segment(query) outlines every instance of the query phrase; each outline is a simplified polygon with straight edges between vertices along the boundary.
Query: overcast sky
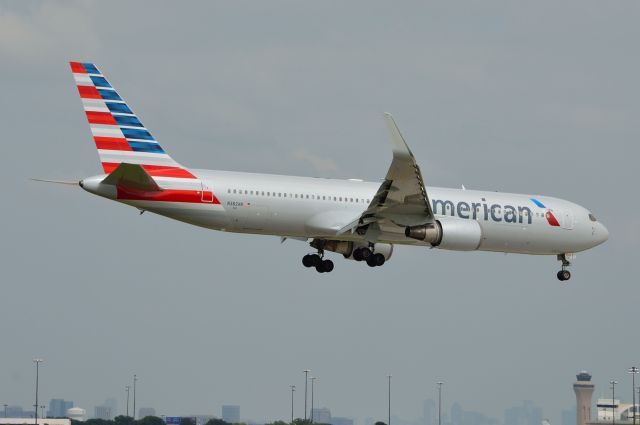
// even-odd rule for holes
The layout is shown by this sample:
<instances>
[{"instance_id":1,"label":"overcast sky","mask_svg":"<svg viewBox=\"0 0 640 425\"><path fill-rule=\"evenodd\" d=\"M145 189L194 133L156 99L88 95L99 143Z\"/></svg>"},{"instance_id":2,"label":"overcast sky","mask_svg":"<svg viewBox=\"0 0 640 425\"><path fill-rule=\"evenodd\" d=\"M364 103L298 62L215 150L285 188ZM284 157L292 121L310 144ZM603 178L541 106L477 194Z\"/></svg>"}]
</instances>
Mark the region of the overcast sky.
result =
<instances>
[{"instance_id":1,"label":"overcast sky","mask_svg":"<svg viewBox=\"0 0 640 425\"><path fill-rule=\"evenodd\" d=\"M436 397L435 381L444 380L445 409L456 399L465 407L502 419L504 408L529 398L544 408L544 416L558 424L561 410L573 406L572 382L580 368L593 372L597 395L608 394L608 379L619 379L622 399L629 399L627 367L640 364L637 263L640 227L637 173L640 135L640 1L580 1L354 2L141 2L1 2L0 7L0 98L3 198L1 213L0 403L33 405L34 355L45 359L41 369L41 398L68 398L90 411L107 397L116 397L124 408L125 385L138 373L137 407L153 406L159 414L219 413L221 404L241 404L243 419L286 419L289 414L289 384L304 387L303 368L316 375L316 405L329 407L336 416L386 418L386 374L393 373L393 413L406 419L420 416L422 399ZM191 167L376 180L385 175L391 155L382 113L391 111L418 160L428 185L542 194L568 199L589 208L611 231L608 243L577 256L568 285L556 281L556 258L486 253L461 253L403 247L380 269L336 258L335 272L321 275L302 267L300 259L309 249L301 242L215 232L176 222L90 195L78 188L33 183L30 177L78 180L101 170L67 61L94 61L174 159ZM296 415L302 416L302 391L296 393Z\"/></svg>"}]
</instances>

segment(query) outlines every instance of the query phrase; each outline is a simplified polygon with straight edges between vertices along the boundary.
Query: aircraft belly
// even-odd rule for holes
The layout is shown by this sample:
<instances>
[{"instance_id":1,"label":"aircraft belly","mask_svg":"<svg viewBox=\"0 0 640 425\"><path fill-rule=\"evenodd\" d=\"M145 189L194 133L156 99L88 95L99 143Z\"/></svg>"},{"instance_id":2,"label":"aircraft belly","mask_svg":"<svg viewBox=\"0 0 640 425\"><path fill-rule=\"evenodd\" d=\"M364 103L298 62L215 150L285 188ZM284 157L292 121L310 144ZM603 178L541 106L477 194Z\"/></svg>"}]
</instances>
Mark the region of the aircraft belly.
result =
<instances>
[{"instance_id":1,"label":"aircraft belly","mask_svg":"<svg viewBox=\"0 0 640 425\"><path fill-rule=\"evenodd\" d=\"M138 201L125 201L124 203L140 209L142 211L147 211L190 224L211 229L221 230L229 227L229 218L222 206L218 204L196 204L176 202Z\"/></svg>"}]
</instances>

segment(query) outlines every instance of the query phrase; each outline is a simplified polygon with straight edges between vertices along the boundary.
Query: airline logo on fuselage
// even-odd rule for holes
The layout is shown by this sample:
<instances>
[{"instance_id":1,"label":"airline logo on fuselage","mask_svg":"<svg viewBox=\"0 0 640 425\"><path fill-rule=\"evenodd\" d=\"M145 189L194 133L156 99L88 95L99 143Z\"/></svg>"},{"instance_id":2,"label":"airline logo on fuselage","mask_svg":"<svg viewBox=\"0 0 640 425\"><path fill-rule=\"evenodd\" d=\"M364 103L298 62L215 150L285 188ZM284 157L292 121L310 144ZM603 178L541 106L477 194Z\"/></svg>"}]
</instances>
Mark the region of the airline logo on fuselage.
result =
<instances>
[{"instance_id":1,"label":"airline logo on fuselage","mask_svg":"<svg viewBox=\"0 0 640 425\"><path fill-rule=\"evenodd\" d=\"M456 203L449 200L432 199L432 204L433 214L445 216L448 215L466 219L511 223L528 224L532 224L532 212L530 208L526 206L501 205L496 203L489 205L483 197L480 202L470 202L460 201Z\"/></svg>"},{"instance_id":2,"label":"airline logo on fuselage","mask_svg":"<svg viewBox=\"0 0 640 425\"><path fill-rule=\"evenodd\" d=\"M481 198L481 202L468 202L462 201L455 203L449 200L432 199L432 208L434 215L439 215L444 216L448 215L466 219L511 223L525 224L531 224L533 214L530 208L526 206L500 205L502 204L488 204L485 198ZM531 197L531 201L537 206L547 210L544 215L549 225L556 227L561 225L551 211L537 199Z\"/></svg>"}]
</instances>

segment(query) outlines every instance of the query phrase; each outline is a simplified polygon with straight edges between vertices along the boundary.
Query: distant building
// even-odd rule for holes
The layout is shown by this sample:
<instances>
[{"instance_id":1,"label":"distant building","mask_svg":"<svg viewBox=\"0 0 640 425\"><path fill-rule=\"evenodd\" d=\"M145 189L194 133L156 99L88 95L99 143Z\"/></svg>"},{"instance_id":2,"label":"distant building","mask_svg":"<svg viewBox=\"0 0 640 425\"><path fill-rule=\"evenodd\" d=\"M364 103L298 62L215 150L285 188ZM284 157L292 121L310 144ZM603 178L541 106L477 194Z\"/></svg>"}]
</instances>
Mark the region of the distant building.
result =
<instances>
[{"instance_id":1,"label":"distant building","mask_svg":"<svg viewBox=\"0 0 640 425\"><path fill-rule=\"evenodd\" d=\"M65 415L68 418L79 421L84 421L86 418L86 410L82 408L78 407L73 407L69 409L68 409Z\"/></svg>"},{"instance_id":2,"label":"distant building","mask_svg":"<svg viewBox=\"0 0 640 425\"><path fill-rule=\"evenodd\" d=\"M543 417L541 408L534 405L532 401L524 401L521 406L515 406L506 410L505 413L504 425L540 425L542 421Z\"/></svg>"},{"instance_id":3,"label":"distant building","mask_svg":"<svg viewBox=\"0 0 640 425\"><path fill-rule=\"evenodd\" d=\"M585 371L583 371L576 375L577 381L572 385L576 396L576 425L584 425L591 421L591 411L592 395L595 387L591 381L592 376Z\"/></svg>"},{"instance_id":4,"label":"distant building","mask_svg":"<svg viewBox=\"0 0 640 425\"><path fill-rule=\"evenodd\" d=\"M225 422L233 424L240 422L240 406L236 405L222 405L222 418Z\"/></svg>"},{"instance_id":5,"label":"distant building","mask_svg":"<svg viewBox=\"0 0 640 425\"><path fill-rule=\"evenodd\" d=\"M437 413L436 408L436 402L432 399L428 399L423 401L423 410L422 425L436 425L436 417Z\"/></svg>"},{"instance_id":6,"label":"distant building","mask_svg":"<svg viewBox=\"0 0 640 425\"><path fill-rule=\"evenodd\" d=\"M148 407L143 407L145 408L140 408L138 412L138 418L143 418L149 416L156 416L156 412L154 408Z\"/></svg>"},{"instance_id":7,"label":"distant building","mask_svg":"<svg viewBox=\"0 0 640 425\"><path fill-rule=\"evenodd\" d=\"M71 420L67 418L43 418L38 420L38 425L71 425ZM34 421L28 420L25 418L0 418L0 425L32 425Z\"/></svg>"},{"instance_id":8,"label":"distant building","mask_svg":"<svg viewBox=\"0 0 640 425\"><path fill-rule=\"evenodd\" d=\"M312 411L312 417L314 422L317 423L325 424L329 424L331 420L331 414L330 409L326 408L327 407L323 407L321 408L313 408Z\"/></svg>"},{"instance_id":9,"label":"distant building","mask_svg":"<svg viewBox=\"0 0 640 425\"><path fill-rule=\"evenodd\" d=\"M22 407L18 406L8 406L6 409L6 413L7 417L12 418L21 418L28 417L30 416L25 416L25 413Z\"/></svg>"},{"instance_id":10,"label":"distant building","mask_svg":"<svg viewBox=\"0 0 640 425\"><path fill-rule=\"evenodd\" d=\"M115 412L113 412L111 407L103 405L101 406L96 406L94 410L94 418L99 419L107 420L111 420L112 419Z\"/></svg>"},{"instance_id":11,"label":"distant building","mask_svg":"<svg viewBox=\"0 0 640 425\"><path fill-rule=\"evenodd\" d=\"M354 420L350 418L342 417L332 417L329 423L329 424L334 425L354 425Z\"/></svg>"},{"instance_id":12,"label":"distant building","mask_svg":"<svg viewBox=\"0 0 640 425\"><path fill-rule=\"evenodd\" d=\"M49 408L47 413L47 417L58 418L66 417L66 411L71 408L75 405L73 401L69 401L62 399L51 399L49 403Z\"/></svg>"}]
</instances>

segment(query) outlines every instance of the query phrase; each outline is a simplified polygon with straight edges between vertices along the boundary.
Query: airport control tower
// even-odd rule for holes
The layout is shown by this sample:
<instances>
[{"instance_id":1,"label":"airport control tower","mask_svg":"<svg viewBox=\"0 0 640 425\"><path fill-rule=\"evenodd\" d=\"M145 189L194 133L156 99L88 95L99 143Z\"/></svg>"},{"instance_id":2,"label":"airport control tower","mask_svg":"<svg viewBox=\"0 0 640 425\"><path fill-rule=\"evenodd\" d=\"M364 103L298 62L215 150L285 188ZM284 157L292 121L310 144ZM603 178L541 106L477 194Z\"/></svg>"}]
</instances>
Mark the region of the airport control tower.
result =
<instances>
[{"instance_id":1,"label":"airport control tower","mask_svg":"<svg viewBox=\"0 0 640 425\"><path fill-rule=\"evenodd\" d=\"M577 376L577 381L574 383L573 388L576 395L576 407L577 405L576 425L586 425L587 422L591 422L591 412L592 396L594 389L594 385L591 381L591 375L585 371L581 371Z\"/></svg>"}]
</instances>

